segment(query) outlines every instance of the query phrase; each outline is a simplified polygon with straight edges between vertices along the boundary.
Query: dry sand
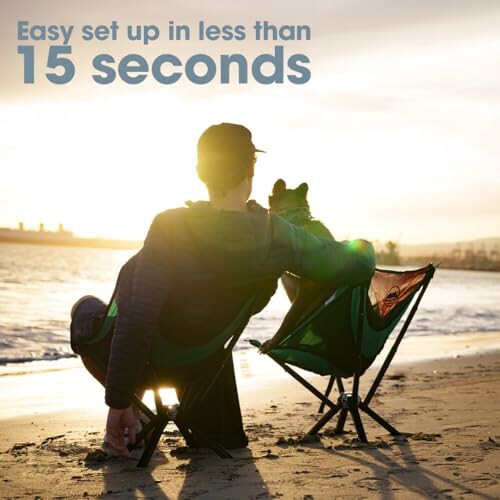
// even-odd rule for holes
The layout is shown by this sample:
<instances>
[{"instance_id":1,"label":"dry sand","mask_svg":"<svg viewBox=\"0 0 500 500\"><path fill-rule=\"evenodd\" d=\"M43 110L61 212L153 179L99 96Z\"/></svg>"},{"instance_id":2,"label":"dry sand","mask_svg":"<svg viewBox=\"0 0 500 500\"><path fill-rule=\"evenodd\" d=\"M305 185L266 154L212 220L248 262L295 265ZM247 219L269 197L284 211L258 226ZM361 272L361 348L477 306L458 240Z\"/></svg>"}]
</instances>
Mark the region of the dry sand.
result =
<instances>
[{"instance_id":1,"label":"dry sand","mask_svg":"<svg viewBox=\"0 0 500 500\"><path fill-rule=\"evenodd\" d=\"M414 498L500 498L500 356L497 350L486 354L477 354L450 359L393 365L371 406L405 434L396 439L368 419L364 420L370 444L362 444L356 439L351 420L347 421L345 434L338 436L333 433L333 424L327 425L318 437L303 437L318 417L316 400L294 380L279 377L280 371L262 361L265 378L241 376L250 369L253 359L240 358L240 393L246 429L250 440L249 449L234 451L234 459L220 459L210 450L187 450L173 424L169 424L148 469L137 469L135 461L113 458L101 462L85 458L101 446L105 409L101 402L102 390L95 384L84 399L84 384L90 383L81 369L69 368L52 372L0 377L0 498L92 498L101 496L115 498ZM362 386L366 389L375 372L370 369ZM42 397L48 387L57 393L57 398ZM307 377L324 388L325 381L317 377ZM20 395L10 401L10 414L6 393ZM74 392L63 392L67 386Z\"/></svg>"}]
</instances>

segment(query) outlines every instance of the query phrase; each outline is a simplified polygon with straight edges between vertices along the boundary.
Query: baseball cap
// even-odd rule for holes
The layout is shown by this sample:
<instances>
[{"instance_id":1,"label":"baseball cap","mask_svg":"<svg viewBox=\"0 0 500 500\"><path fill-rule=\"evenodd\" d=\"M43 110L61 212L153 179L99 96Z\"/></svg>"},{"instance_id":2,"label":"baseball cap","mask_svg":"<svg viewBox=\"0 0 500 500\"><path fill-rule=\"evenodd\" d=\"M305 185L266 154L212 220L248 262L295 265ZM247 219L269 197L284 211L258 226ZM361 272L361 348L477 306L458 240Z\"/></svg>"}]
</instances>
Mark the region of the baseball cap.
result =
<instances>
[{"instance_id":1,"label":"baseball cap","mask_svg":"<svg viewBox=\"0 0 500 500\"><path fill-rule=\"evenodd\" d=\"M199 139L197 144L198 162L202 161L210 157L222 155L226 154L232 157L236 157L240 156L244 158L257 152L266 152L256 148L252 141L252 135L249 129L239 124L227 123L221 123L216 125L212 125L203 132Z\"/></svg>"}]
</instances>

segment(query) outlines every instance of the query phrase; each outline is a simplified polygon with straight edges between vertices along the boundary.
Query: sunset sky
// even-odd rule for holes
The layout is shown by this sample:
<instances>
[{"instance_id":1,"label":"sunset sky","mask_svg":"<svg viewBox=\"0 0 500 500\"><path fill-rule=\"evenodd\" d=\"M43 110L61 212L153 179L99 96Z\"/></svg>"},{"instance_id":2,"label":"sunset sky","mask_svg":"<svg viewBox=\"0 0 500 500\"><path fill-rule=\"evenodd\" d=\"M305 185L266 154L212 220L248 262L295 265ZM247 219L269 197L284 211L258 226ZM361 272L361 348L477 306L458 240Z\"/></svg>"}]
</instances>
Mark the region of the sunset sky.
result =
<instances>
[{"instance_id":1,"label":"sunset sky","mask_svg":"<svg viewBox=\"0 0 500 500\"><path fill-rule=\"evenodd\" d=\"M405 244L438 241L453 241L500 235L500 2L493 0L366 0L260 1L210 0L72 1L3 0L0 24L2 75L0 82L0 226L15 227L20 220L34 229L42 220L50 230L62 223L78 235L142 239L155 213L206 196L195 172L197 138L208 125L225 121L245 124L252 130L255 144L268 152L258 157L253 197L265 205L274 181L282 176L292 187L307 180L312 214L324 221L338 238L395 239ZM128 53L142 54L149 62L162 53L176 54L183 61L195 53L207 53L216 59L221 54L242 53L250 62L259 54L272 52L275 45L285 45L285 57L301 52L310 58L311 81L303 85L263 85L256 83L222 85L216 81L200 86L183 79L174 85L160 85L149 76L144 83L134 86L121 83L98 85L92 79L91 61L96 54L109 53L117 59ZM244 24L247 28L247 41L169 41L165 36L145 47L139 42L126 41L122 30L118 41L82 42L79 31L84 24L109 24L114 19L120 24L155 24L165 28L170 20L195 27L200 19L209 24ZM53 85L44 79L44 62L50 42L34 42L36 63L34 85L23 84L23 59L17 52L17 37L18 20L27 20L32 24L75 24L71 58L76 66L76 77L67 85ZM277 24L310 25L313 39L293 42L253 41L250 28L258 19Z\"/></svg>"}]
</instances>

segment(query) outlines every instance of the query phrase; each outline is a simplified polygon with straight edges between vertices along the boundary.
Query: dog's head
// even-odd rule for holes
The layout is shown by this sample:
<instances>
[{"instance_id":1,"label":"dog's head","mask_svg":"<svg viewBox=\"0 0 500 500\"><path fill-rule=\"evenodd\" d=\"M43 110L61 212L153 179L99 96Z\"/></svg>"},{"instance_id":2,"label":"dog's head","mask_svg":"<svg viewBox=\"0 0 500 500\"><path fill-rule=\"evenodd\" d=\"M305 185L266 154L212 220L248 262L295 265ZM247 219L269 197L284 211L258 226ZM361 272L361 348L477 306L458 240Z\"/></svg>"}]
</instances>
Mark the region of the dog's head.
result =
<instances>
[{"instance_id":1,"label":"dog's head","mask_svg":"<svg viewBox=\"0 0 500 500\"><path fill-rule=\"evenodd\" d=\"M296 225L302 225L311 219L309 205L307 200L308 184L304 183L300 184L296 189L287 189L285 181L279 178L274 185L272 193L269 197L269 205L271 213L276 213Z\"/></svg>"}]
</instances>

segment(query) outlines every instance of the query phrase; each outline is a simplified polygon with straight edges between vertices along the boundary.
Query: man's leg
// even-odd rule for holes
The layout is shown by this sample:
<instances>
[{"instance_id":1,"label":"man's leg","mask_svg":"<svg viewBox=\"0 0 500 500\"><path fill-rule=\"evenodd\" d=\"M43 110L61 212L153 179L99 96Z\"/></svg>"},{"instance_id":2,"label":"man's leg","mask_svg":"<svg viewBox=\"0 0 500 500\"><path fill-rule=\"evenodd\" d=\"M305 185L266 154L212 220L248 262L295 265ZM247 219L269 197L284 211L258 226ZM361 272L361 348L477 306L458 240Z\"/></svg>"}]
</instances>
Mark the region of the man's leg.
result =
<instances>
[{"instance_id":1,"label":"man's leg","mask_svg":"<svg viewBox=\"0 0 500 500\"><path fill-rule=\"evenodd\" d=\"M99 382L104 386L105 386L106 373L92 357L88 355L82 355L81 358L83 364L89 373Z\"/></svg>"},{"instance_id":2,"label":"man's leg","mask_svg":"<svg viewBox=\"0 0 500 500\"><path fill-rule=\"evenodd\" d=\"M248 440L244 431L234 371L232 356L230 357L204 400L196 403L193 409L193 413L189 415L189 422L201 433L228 449L242 448L248 446ZM199 392L203 391L210 378L217 370L220 360L216 360L209 367L205 364L200 371L208 375L197 381L186 384L178 384L176 387L181 405L183 400L185 387L190 386L189 397L193 397ZM203 447L206 443L188 442L188 446Z\"/></svg>"}]
</instances>

